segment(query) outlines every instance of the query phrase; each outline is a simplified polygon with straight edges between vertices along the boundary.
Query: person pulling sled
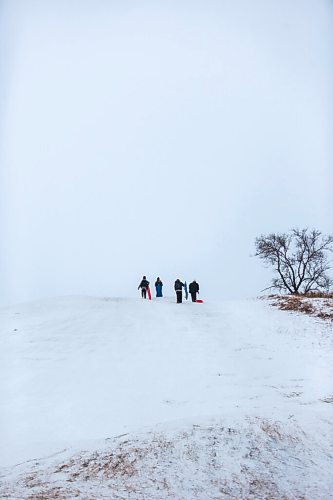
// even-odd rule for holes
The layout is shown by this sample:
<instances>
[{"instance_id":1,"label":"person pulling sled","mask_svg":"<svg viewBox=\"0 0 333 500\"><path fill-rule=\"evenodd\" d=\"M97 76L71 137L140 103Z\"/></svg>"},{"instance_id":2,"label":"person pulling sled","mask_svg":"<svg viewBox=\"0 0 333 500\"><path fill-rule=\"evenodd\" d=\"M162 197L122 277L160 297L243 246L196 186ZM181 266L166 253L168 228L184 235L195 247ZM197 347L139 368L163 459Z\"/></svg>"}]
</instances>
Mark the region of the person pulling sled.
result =
<instances>
[{"instance_id":1,"label":"person pulling sled","mask_svg":"<svg viewBox=\"0 0 333 500\"><path fill-rule=\"evenodd\" d=\"M194 280L189 286L189 291L191 295L192 301L192 302L196 302L197 298L197 294L199 294L199 284Z\"/></svg>"},{"instance_id":2,"label":"person pulling sled","mask_svg":"<svg viewBox=\"0 0 333 500\"><path fill-rule=\"evenodd\" d=\"M146 299L147 291L147 289L149 285L149 281L147 281L146 276L143 276L143 278L141 282L138 287L138 291L141 287L141 292L142 298Z\"/></svg>"}]
</instances>

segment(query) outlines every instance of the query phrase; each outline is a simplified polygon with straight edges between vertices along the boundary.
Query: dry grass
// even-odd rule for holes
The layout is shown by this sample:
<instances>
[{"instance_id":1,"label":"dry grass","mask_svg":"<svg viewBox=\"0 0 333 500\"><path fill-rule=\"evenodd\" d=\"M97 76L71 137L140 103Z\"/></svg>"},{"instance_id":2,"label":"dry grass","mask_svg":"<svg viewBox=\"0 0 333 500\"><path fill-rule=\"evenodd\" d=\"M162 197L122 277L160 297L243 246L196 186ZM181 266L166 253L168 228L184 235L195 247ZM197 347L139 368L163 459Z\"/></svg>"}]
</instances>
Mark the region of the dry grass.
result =
<instances>
[{"instance_id":1,"label":"dry grass","mask_svg":"<svg viewBox=\"0 0 333 500\"><path fill-rule=\"evenodd\" d=\"M316 298L316 299L320 298L329 299L333 299L333 291L332 293L328 292L309 292L307 293L300 296L302 296L308 298Z\"/></svg>"},{"instance_id":2,"label":"dry grass","mask_svg":"<svg viewBox=\"0 0 333 500\"><path fill-rule=\"evenodd\" d=\"M45 491L39 493L35 493L32 495L27 497L27 500L67 500L70 498L74 498L80 495L80 490L73 490L60 487L54 487L52 488L46 488Z\"/></svg>"},{"instance_id":3,"label":"dry grass","mask_svg":"<svg viewBox=\"0 0 333 500\"><path fill-rule=\"evenodd\" d=\"M99 500L106 497L115 500L163 500L167 498L190 499L219 498L229 500L255 500L259 499L286 500L303 497L296 484L294 476L287 477L287 486L283 482L290 451L291 457L298 456L303 445L299 427L286 429L283 423L257 417L247 420L247 425L233 428L218 424L201 427L197 425L169 436L159 433L150 434L140 440L136 438L118 442L116 438L111 446L102 451L82 452L69 459L43 467L36 463L36 469L30 472L23 470L15 479L0 487L0 498L9 498L13 500L71 500L77 498L83 500ZM295 490L297 496L290 494L290 489ZM298 467L307 467L306 461Z\"/></svg>"},{"instance_id":4,"label":"dry grass","mask_svg":"<svg viewBox=\"0 0 333 500\"><path fill-rule=\"evenodd\" d=\"M270 295L268 298L272 300L271 304L276 307L282 310L289 311L298 312L324 320L333 321L333 293L313 293L294 295Z\"/></svg>"}]
</instances>

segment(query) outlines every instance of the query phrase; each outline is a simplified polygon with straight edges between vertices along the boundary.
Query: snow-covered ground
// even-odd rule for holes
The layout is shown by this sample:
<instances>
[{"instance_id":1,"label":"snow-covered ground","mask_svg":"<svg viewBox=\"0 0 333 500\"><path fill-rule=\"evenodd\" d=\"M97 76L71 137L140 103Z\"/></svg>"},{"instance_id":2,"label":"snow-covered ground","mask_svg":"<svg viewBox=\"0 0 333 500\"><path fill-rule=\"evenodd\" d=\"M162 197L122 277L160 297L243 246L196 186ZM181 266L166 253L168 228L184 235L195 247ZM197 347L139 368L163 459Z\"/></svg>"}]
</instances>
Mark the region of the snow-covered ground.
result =
<instances>
[{"instance_id":1,"label":"snow-covered ground","mask_svg":"<svg viewBox=\"0 0 333 500\"><path fill-rule=\"evenodd\" d=\"M181 499L234 498L333 498L333 339L332 324L312 317L278 310L262 300L226 301L219 303L194 304L190 302L175 304L173 299L154 300L71 297L1 309L0 358L0 498L177 498Z\"/></svg>"}]
</instances>

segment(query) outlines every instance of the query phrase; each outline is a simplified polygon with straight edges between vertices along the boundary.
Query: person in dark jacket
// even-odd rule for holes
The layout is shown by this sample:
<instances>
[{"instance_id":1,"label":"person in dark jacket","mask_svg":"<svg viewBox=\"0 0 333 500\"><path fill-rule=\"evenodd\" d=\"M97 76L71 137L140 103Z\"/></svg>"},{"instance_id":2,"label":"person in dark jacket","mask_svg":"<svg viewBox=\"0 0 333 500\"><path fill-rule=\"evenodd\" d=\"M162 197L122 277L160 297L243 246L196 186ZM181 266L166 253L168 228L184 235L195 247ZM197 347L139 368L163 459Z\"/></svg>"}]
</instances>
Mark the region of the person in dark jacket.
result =
<instances>
[{"instance_id":1,"label":"person in dark jacket","mask_svg":"<svg viewBox=\"0 0 333 500\"><path fill-rule=\"evenodd\" d=\"M156 293L156 297L162 297L162 290L163 284L160 278L158 276L157 279L155 283Z\"/></svg>"},{"instance_id":2,"label":"person in dark jacket","mask_svg":"<svg viewBox=\"0 0 333 500\"><path fill-rule=\"evenodd\" d=\"M174 288L176 292L177 299L177 303L182 303L182 290L184 286L184 283L183 283L178 279L175 281Z\"/></svg>"},{"instance_id":3,"label":"person in dark jacket","mask_svg":"<svg viewBox=\"0 0 333 500\"><path fill-rule=\"evenodd\" d=\"M194 280L189 286L189 291L191 295L192 299L192 302L196 302L196 297L198 292L199 294L199 284Z\"/></svg>"},{"instance_id":4,"label":"person in dark jacket","mask_svg":"<svg viewBox=\"0 0 333 500\"><path fill-rule=\"evenodd\" d=\"M146 276L143 276L143 278L138 288L138 291L141 287L141 292L142 298L146 299L146 297L147 289L149 285L149 281L147 281Z\"/></svg>"}]
</instances>

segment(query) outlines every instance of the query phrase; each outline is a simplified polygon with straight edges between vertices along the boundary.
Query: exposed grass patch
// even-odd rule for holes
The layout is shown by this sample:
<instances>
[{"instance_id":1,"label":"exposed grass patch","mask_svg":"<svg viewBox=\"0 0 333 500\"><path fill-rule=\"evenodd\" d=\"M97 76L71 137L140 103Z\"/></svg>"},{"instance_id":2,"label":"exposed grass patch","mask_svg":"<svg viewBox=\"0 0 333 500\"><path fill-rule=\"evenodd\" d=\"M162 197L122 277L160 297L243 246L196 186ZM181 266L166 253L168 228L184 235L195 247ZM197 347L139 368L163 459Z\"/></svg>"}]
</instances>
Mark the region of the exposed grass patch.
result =
<instances>
[{"instance_id":1,"label":"exposed grass patch","mask_svg":"<svg viewBox=\"0 0 333 500\"><path fill-rule=\"evenodd\" d=\"M103 450L83 451L62 461L32 464L16 473L9 473L0 486L0 497L21 500L99 500L103 498L118 500L163 500L169 498L183 500L212 498L242 500L253 499L290 500L305 498L304 493L309 490L309 498L327 498L326 482L317 472L318 481L309 477L309 468L313 466L313 455L320 461L325 459L324 451L317 449L297 424L258 417L247 417L243 422L232 427L219 422L201 426L196 424L167 434L160 432L130 437L125 440L114 438ZM297 456L297 470L293 468Z\"/></svg>"},{"instance_id":2,"label":"exposed grass patch","mask_svg":"<svg viewBox=\"0 0 333 500\"><path fill-rule=\"evenodd\" d=\"M297 312L316 317L323 320L333 321L333 293L313 292L312 293L293 295L271 295L267 297L272 300L271 304L281 310Z\"/></svg>"}]
</instances>

